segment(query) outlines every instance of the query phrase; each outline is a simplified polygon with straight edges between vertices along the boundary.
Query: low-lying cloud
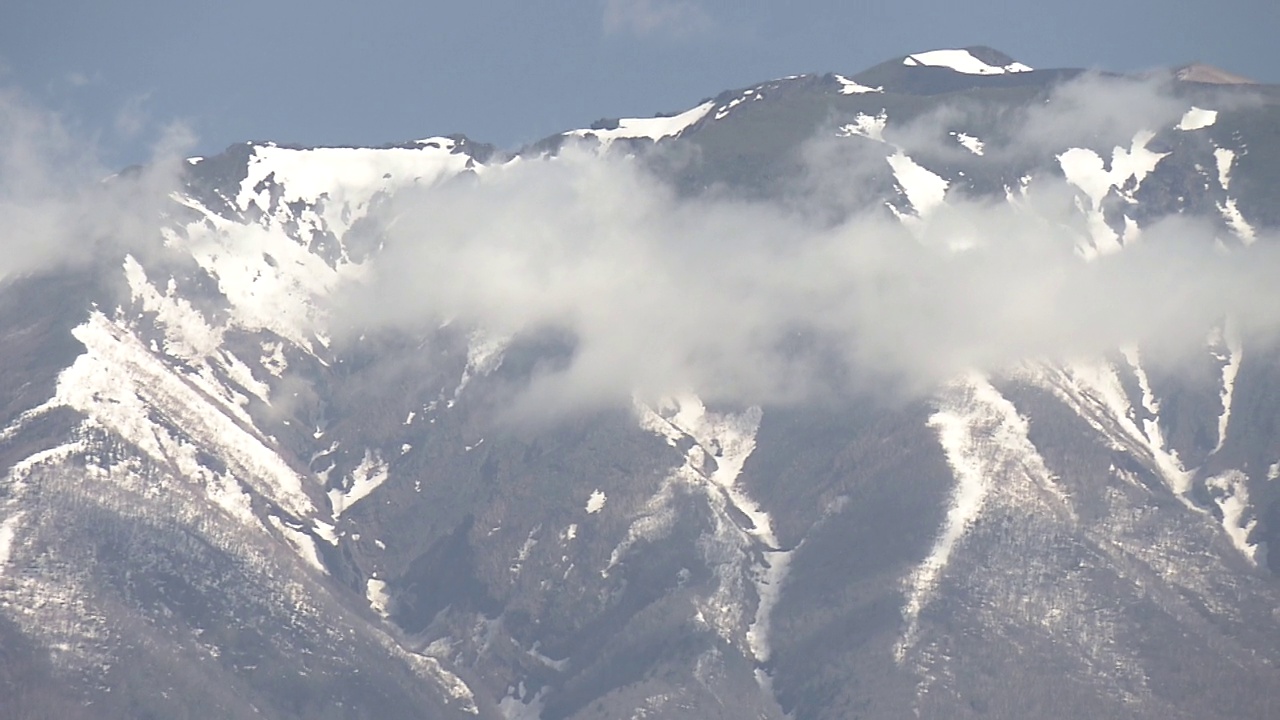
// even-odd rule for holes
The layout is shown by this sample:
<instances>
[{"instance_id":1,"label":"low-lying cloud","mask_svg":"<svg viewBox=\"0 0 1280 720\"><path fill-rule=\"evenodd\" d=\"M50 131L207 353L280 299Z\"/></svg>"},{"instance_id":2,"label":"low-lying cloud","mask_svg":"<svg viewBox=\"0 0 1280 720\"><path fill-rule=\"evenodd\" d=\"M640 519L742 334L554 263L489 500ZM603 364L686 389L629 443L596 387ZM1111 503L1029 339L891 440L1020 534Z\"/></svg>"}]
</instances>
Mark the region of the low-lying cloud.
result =
<instances>
[{"instance_id":1,"label":"low-lying cloud","mask_svg":"<svg viewBox=\"0 0 1280 720\"><path fill-rule=\"evenodd\" d=\"M1062 180L1044 179L1019 201L950 198L948 204L908 227L878 206L834 221L790 203L740 200L722 196L681 197L636 159L571 147L555 160L522 162L461 182L399 197L390 207L385 251L370 264L368 282L343 293L339 305L358 321L418 329L449 321L514 336L554 329L576 339L571 362L538 377L523 399L537 405L576 406L623 401L634 393L653 398L689 391L732 403L788 402L841 393L925 390L961 371L998 369L1028 359L1057 359L1104 354L1130 342L1170 354L1203 347L1208 330L1229 316L1247 333L1270 332L1280 326L1280 287L1272 280L1280 259L1272 242L1229 252L1216 240L1228 235L1218 223L1174 216L1143 228L1141 240L1121 252L1085 263L1075 248L1086 231L1071 190Z\"/></svg>"}]
</instances>

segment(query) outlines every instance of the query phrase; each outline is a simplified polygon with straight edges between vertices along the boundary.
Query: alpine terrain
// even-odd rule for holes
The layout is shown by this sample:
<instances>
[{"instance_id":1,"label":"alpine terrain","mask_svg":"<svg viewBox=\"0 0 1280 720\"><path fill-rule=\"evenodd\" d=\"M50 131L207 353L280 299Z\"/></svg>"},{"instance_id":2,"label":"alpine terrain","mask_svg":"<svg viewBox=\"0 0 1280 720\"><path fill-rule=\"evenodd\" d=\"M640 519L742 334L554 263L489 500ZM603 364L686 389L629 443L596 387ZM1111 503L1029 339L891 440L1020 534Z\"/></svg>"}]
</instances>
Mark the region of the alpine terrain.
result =
<instances>
[{"instance_id":1,"label":"alpine terrain","mask_svg":"<svg viewBox=\"0 0 1280 720\"><path fill-rule=\"evenodd\" d=\"M219 155L126 170L89 190L71 257L12 272L0 282L0 718L436 718L529 719L1266 718L1280 715L1280 454L1280 89L1201 65L1137 76L1031 68L986 47L900 56L857 74L798 75L730 91L668 116L603 120L510 153L455 135L371 148L236 144ZM0 230L17 243L32 225L5 221Z\"/></svg>"}]
</instances>

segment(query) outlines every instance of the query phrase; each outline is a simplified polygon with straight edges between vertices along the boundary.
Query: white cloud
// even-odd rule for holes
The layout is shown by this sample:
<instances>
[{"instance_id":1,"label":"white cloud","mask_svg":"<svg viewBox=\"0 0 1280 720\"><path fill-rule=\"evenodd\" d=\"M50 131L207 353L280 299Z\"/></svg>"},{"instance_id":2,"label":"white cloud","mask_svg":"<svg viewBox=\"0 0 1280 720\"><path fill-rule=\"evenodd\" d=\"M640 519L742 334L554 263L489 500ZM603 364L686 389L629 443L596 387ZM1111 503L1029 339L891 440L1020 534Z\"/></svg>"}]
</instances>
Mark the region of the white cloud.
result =
<instances>
[{"instance_id":1,"label":"white cloud","mask_svg":"<svg viewBox=\"0 0 1280 720\"><path fill-rule=\"evenodd\" d=\"M191 143L191 136L181 124L166 128L154 146L151 160L146 167L117 176L101 162L94 142L69 130L61 117L15 90L0 88L0 278L36 272L59 265L89 261L98 251L123 245L143 247L158 240L159 220L170 193L177 188L183 152Z\"/></svg>"},{"instance_id":2,"label":"white cloud","mask_svg":"<svg viewBox=\"0 0 1280 720\"><path fill-rule=\"evenodd\" d=\"M630 33L640 36L652 36L657 35L681 37L710 29L714 25L711 16L697 4L688 0L606 0L603 11L603 23L606 33Z\"/></svg>"},{"instance_id":3,"label":"white cloud","mask_svg":"<svg viewBox=\"0 0 1280 720\"><path fill-rule=\"evenodd\" d=\"M1262 241L1246 252L1224 253L1214 248L1217 226L1176 217L1146 226L1142 243L1087 264L1074 251L1082 229L1065 182L1047 180L1026 203L954 198L912 231L880 210L858 213L837 221L771 201L681 197L632 159L570 149L553 162L522 162L473 180L398 198L384 253L370 264L369 285L351 288L337 303L350 321L423 329L450 320L520 337L550 331L573 339L573 354L565 365L544 370L522 396L524 407L560 409L623 401L634 392L655 398L692 390L709 398L738 402L777 402L893 388L916 393L969 368L996 369L1027 359L1095 355L1132 341L1174 352L1201 345L1207 328L1228 313L1259 332L1280 328L1280 291L1263 270L1280 266L1276 248ZM950 249L958 236L970 249L960 253Z\"/></svg>"}]
</instances>

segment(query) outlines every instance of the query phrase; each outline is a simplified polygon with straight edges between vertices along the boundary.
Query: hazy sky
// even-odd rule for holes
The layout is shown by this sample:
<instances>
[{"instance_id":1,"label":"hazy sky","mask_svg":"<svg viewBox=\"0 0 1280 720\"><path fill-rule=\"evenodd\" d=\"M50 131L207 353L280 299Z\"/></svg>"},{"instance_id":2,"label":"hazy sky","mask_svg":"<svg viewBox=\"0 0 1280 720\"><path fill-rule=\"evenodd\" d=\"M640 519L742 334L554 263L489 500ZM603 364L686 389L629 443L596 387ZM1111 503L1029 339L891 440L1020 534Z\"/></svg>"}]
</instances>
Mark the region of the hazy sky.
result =
<instances>
[{"instance_id":1,"label":"hazy sky","mask_svg":"<svg viewBox=\"0 0 1280 720\"><path fill-rule=\"evenodd\" d=\"M20 89L41 105L61 112L71 129L93 136L110 162L141 162L162 126L183 121L197 137L196 150L209 154L239 140L262 139L305 144L380 144L455 132L510 148L604 117L643 116L690 107L706 96L780 76L808 72L856 72L892 57L931 48L989 44L1035 67L1089 66L1110 70L1135 70L1200 60L1265 81L1280 82L1280 47L1273 39L1280 22L1280 4L1272 0L1225 0L1215 3L1162 0L1075 0L1052 5L1023 2L880 1L857 3L805 0L783 3L735 0L545 0L541 2L411 2L397 0L339 3L332 0L180 3L158 0L8 0L0 4L0 87Z\"/></svg>"}]
</instances>

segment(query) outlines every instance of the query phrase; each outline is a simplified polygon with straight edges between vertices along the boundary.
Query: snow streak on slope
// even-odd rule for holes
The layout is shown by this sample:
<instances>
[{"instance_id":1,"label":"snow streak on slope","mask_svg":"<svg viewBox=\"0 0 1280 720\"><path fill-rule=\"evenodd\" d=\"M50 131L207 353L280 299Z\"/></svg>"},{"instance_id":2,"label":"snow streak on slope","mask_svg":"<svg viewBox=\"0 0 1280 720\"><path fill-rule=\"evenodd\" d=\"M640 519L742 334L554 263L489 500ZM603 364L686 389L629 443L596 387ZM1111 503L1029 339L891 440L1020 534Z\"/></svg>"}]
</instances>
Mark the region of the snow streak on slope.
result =
<instances>
[{"instance_id":1,"label":"snow streak on slope","mask_svg":"<svg viewBox=\"0 0 1280 720\"><path fill-rule=\"evenodd\" d=\"M120 435L154 461L173 467L179 476L206 482L210 499L246 522L253 516L246 498L238 486L247 482L261 495L298 519L314 515L314 505L303 490L302 478L258 434L237 422L220 402L216 404L192 381L174 372L144 346L128 328L95 310L86 323L74 329L72 334L86 346L86 352L58 377L55 402L80 411L95 423ZM228 462L227 474L210 471L198 459L202 450Z\"/></svg>"},{"instance_id":2,"label":"snow streak on slope","mask_svg":"<svg viewBox=\"0 0 1280 720\"><path fill-rule=\"evenodd\" d=\"M666 438L673 447L683 438L691 438L695 444L687 451L684 465L675 471L675 477L691 486L703 488L715 511L716 536L705 540L709 547L719 546L718 560L709 556L720 584L714 597L701 605L702 616L728 641L738 644L740 636L745 642L745 648L758 663L765 663L772 653L769 640L770 618L785 579L792 551L780 549L771 516L736 483L745 463L755 448L755 436L762 414L758 407L739 414L711 413L696 396L684 396L665 401L656 411L637 403L642 427ZM754 614L747 618L743 613L749 600L743 595L742 577L749 577L759 599ZM744 527L734 520L729 508L748 518ZM759 669L756 676L766 686L767 676ZM745 635L739 635L746 620ZM751 559L758 552L759 560Z\"/></svg>"},{"instance_id":3,"label":"snow streak on slope","mask_svg":"<svg viewBox=\"0 0 1280 720\"><path fill-rule=\"evenodd\" d=\"M1160 425L1160 404L1154 393L1148 376L1141 364L1140 351L1136 346L1127 346L1121 349L1121 353L1130 367L1139 385L1142 407L1146 414L1141 420L1143 433L1151 446L1158 448L1164 448L1165 443ZM1129 414L1131 420L1134 414L1130 409Z\"/></svg>"},{"instance_id":4,"label":"snow streak on slope","mask_svg":"<svg viewBox=\"0 0 1280 720\"><path fill-rule=\"evenodd\" d=\"M7 564L11 555L13 543L18 525L21 521L23 512L18 511L12 513L0 523L0 575L3 575Z\"/></svg>"},{"instance_id":5,"label":"snow streak on slope","mask_svg":"<svg viewBox=\"0 0 1280 720\"><path fill-rule=\"evenodd\" d=\"M1222 203L1218 203L1219 210L1224 220L1234 233L1246 246L1254 243L1257 238L1256 230L1246 220L1238 209L1236 199L1228 198Z\"/></svg>"},{"instance_id":6,"label":"snow streak on slope","mask_svg":"<svg viewBox=\"0 0 1280 720\"><path fill-rule=\"evenodd\" d=\"M218 614L228 608L269 613L268 625L285 637L301 630L328 648L331 641L345 642L337 631L314 620L319 614L310 585L298 583L297 564L286 560L274 538L249 514L248 521L212 507L200 483L202 478L136 453L90 416L74 430L73 443L42 451L13 466L7 479L21 487L32 486L22 499L28 508L22 560L27 570L11 582L0 582L0 606L18 610L11 616L31 636L50 648L57 664L97 678L140 643L150 647L172 643L175 651L191 649L189 629L168 620L171 605L120 607L122 591L126 597L134 591L133 579L125 589L104 580L118 569L138 571L138 589L155 580L147 575L153 564L161 573L168 562L196 562L199 572L181 573L193 592L208 595L206 609ZM114 545L112 534L128 527L126 557L108 565L96 566L97 553ZM165 446L166 418L156 417L156 432ZM131 623L131 613L141 613L148 630ZM176 540L181 549L171 552L163 546ZM214 653L223 648L196 643ZM109 405L116 398L100 398Z\"/></svg>"},{"instance_id":7,"label":"snow streak on slope","mask_svg":"<svg viewBox=\"0 0 1280 720\"><path fill-rule=\"evenodd\" d=\"M1221 450L1226 440L1234 396L1235 381L1238 374L1243 353L1241 342L1232 325L1228 320L1222 329L1216 331L1210 336L1209 343L1210 349L1216 360L1223 363L1221 372L1222 386L1220 395L1222 408L1218 421L1218 438L1212 453L1216 453Z\"/></svg>"},{"instance_id":8,"label":"snow streak on slope","mask_svg":"<svg viewBox=\"0 0 1280 720\"><path fill-rule=\"evenodd\" d=\"M678 135L707 115L715 105L714 101L708 101L671 117L637 118L625 118L617 120L617 127L610 129L584 129L570 131L564 135L576 137L596 137L605 148L618 139L649 139L655 141Z\"/></svg>"},{"instance_id":9,"label":"snow streak on slope","mask_svg":"<svg viewBox=\"0 0 1280 720\"><path fill-rule=\"evenodd\" d=\"M993 66L979 59L968 50L960 49L942 49L908 55L902 62L908 66L922 66L945 67L963 74L992 75L1033 71L1031 67L1017 62L1002 66Z\"/></svg>"},{"instance_id":10,"label":"snow streak on slope","mask_svg":"<svg viewBox=\"0 0 1280 720\"><path fill-rule=\"evenodd\" d=\"M971 374L952 382L940 395L937 411L929 419L956 480L942 528L929 553L907 580L906 601L903 610L905 630L894 650L895 658L900 664L917 642L920 631L920 614L933 598L952 555L982 510L994 483L1013 484L1027 483L1048 491L1065 504L1065 499L1028 436L1028 423L983 375Z\"/></svg>"},{"instance_id":11,"label":"snow streak on slope","mask_svg":"<svg viewBox=\"0 0 1280 720\"><path fill-rule=\"evenodd\" d=\"M1119 449L1127 450L1146 461L1175 496L1189 507L1193 507L1186 496L1191 487L1191 473L1184 468L1176 451L1165 446L1158 415L1159 407L1149 392L1144 393L1147 415L1140 430L1135 420L1136 415L1125 393L1115 366L1104 360L1072 362L1061 368L1045 366L1028 369L1026 376L1055 394ZM1145 378L1134 354L1130 362L1135 363L1135 376Z\"/></svg>"},{"instance_id":12,"label":"snow streak on slope","mask_svg":"<svg viewBox=\"0 0 1280 720\"><path fill-rule=\"evenodd\" d=\"M148 280L146 271L132 256L126 255L124 263L125 274L130 287L132 299L144 312L155 313L155 322L164 335L162 346L152 345L153 352L176 359L189 369L185 376L202 391L218 401L241 423L252 426L253 421L245 410L249 399L233 389L234 385L252 394L264 403L270 405L270 387L257 380L248 366L222 346L225 329L210 326L202 314L187 301L179 296L175 281L171 278L163 295Z\"/></svg>"}]
</instances>

